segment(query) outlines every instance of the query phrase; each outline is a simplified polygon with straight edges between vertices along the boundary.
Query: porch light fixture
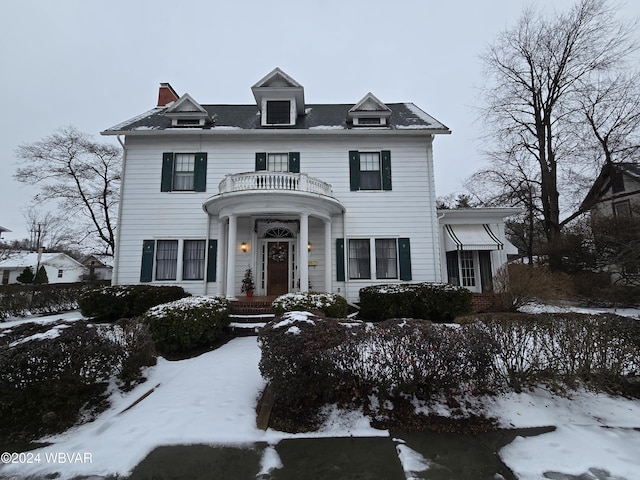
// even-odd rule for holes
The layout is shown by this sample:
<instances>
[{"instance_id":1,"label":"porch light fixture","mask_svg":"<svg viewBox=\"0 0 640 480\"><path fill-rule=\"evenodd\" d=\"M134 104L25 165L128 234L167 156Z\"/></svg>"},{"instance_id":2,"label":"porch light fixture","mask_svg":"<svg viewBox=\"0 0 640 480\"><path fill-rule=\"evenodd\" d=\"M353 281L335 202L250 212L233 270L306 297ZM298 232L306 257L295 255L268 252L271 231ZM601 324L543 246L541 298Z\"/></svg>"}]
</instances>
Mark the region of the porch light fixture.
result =
<instances>
[{"instance_id":1,"label":"porch light fixture","mask_svg":"<svg viewBox=\"0 0 640 480\"><path fill-rule=\"evenodd\" d=\"M242 242L240 246L241 251L244 253L246 253L248 250L248 244L246 242Z\"/></svg>"},{"instance_id":2,"label":"porch light fixture","mask_svg":"<svg viewBox=\"0 0 640 480\"><path fill-rule=\"evenodd\" d=\"M307 246L308 251L310 252L312 249L312 243L309 242Z\"/></svg>"}]
</instances>

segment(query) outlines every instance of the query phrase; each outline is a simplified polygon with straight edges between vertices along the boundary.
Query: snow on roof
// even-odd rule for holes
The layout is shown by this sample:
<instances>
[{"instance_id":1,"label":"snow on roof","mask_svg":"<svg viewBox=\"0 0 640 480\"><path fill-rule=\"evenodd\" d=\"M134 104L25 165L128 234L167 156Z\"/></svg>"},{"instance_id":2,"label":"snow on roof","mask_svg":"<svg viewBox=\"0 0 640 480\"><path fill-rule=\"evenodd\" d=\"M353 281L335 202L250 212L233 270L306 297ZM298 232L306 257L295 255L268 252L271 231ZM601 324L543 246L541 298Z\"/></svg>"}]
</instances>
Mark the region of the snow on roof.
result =
<instances>
[{"instance_id":1,"label":"snow on roof","mask_svg":"<svg viewBox=\"0 0 640 480\"><path fill-rule=\"evenodd\" d=\"M35 267L38 263L38 252L18 252L9 255L9 257L0 262L0 268L8 268L6 269L18 268ZM39 264L50 264L55 259L59 257L64 257L72 262L79 263L71 257L61 252L53 252L49 253L42 253Z\"/></svg>"}]
</instances>

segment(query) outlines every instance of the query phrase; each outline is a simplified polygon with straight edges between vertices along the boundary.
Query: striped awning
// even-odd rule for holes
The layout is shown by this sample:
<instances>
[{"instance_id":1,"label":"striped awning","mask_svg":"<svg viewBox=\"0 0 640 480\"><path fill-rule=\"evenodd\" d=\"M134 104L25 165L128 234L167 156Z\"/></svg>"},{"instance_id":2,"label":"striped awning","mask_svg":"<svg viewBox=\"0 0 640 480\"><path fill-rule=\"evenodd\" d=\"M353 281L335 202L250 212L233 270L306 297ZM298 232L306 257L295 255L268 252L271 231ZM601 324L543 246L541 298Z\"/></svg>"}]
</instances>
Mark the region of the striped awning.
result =
<instances>
[{"instance_id":1,"label":"striped awning","mask_svg":"<svg viewBox=\"0 0 640 480\"><path fill-rule=\"evenodd\" d=\"M504 248L504 244L499 239L492 231L488 224L478 224L474 225L445 225L444 228L446 233L445 238L445 243L446 251L467 250L500 250Z\"/></svg>"}]
</instances>

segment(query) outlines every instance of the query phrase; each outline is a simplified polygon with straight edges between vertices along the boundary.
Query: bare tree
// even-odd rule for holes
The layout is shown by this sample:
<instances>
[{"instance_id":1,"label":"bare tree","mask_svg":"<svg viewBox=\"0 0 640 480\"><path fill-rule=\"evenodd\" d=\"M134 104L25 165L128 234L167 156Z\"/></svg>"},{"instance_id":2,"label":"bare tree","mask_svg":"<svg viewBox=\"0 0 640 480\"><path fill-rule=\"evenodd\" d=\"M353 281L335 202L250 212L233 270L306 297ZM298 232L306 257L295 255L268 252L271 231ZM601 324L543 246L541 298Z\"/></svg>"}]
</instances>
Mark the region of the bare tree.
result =
<instances>
[{"instance_id":1,"label":"bare tree","mask_svg":"<svg viewBox=\"0 0 640 480\"><path fill-rule=\"evenodd\" d=\"M546 18L532 8L525 10L516 26L503 32L482 56L489 84L482 90L486 103L482 109L482 118L486 121L491 140L501 147L494 154L499 157L505 152L520 160L526 158L537 165L536 175L528 179L540 185L537 194L549 251L549 261L552 269L561 268L561 254L554 248L560 241L561 227L583 212L574 211L561 220L561 193L569 193L570 188L583 172L580 167L584 159L578 156L580 143L574 128L576 116L583 114L576 102L585 84L594 76L625 67L625 62L638 47L633 39L634 25L616 20L614 6L603 0L579 0L569 11Z\"/></svg>"},{"instance_id":2,"label":"bare tree","mask_svg":"<svg viewBox=\"0 0 640 480\"><path fill-rule=\"evenodd\" d=\"M14 176L20 182L40 186L40 191L36 196L36 202L57 201L71 222L78 223L78 217L83 216L88 227L87 238L96 237L102 245L105 253L113 255L115 240L115 219L120 185L121 165L121 148L108 144L95 142L86 134L79 131L72 127L66 127L60 129L50 136L36 142L19 146L17 156L22 162Z\"/></svg>"}]
</instances>

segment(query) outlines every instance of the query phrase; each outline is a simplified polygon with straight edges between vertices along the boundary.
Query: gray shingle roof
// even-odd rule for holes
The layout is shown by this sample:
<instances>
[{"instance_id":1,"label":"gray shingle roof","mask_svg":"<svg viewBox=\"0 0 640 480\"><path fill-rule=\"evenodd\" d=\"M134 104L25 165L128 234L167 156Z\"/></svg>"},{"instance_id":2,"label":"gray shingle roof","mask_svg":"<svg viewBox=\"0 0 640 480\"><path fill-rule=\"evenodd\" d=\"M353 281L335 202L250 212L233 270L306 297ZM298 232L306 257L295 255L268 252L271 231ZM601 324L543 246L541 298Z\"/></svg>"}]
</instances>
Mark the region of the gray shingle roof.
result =
<instances>
[{"instance_id":1,"label":"gray shingle roof","mask_svg":"<svg viewBox=\"0 0 640 480\"><path fill-rule=\"evenodd\" d=\"M213 124L202 127L189 128L189 130L220 130L229 129L252 130L293 129L312 130L333 129L337 130L360 129L364 127L354 127L347 122L348 111L354 104L307 104L305 114L298 117L296 125L291 127L261 127L259 111L256 105L202 105L207 111L213 120ZM447 127L411 103L392 103L387 105L391 110L391 115L389 119L389 125L385 127L373 127L377 130L427 130L431 133L451 133ZM165 130L176 130L176 127L171 127L171 119L165 115L166 107L158 107L103 131L103 135L130 134L137 132ZM181 131L186 127L179 127Z\"/></svg>"}]
</instances>

